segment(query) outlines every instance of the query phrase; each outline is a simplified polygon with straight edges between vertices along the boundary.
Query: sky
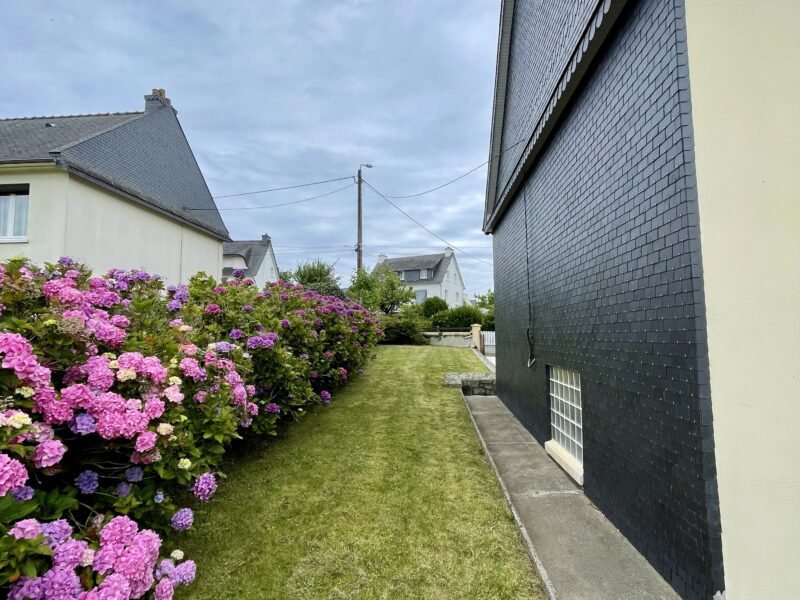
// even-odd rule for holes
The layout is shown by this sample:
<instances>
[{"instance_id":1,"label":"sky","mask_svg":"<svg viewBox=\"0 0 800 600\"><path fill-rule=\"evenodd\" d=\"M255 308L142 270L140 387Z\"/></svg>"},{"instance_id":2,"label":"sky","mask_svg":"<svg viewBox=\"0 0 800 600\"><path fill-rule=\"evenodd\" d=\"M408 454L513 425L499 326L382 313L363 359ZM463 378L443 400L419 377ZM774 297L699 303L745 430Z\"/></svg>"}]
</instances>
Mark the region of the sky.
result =
<instances>
[{"instance_id":1,"label":"sky","mask_svg":"<svg viewBox=\"0 0 800 600\"><path fill-rule=\"evenodd\" d=\"M0 41L0 118L143 110L143 96L153 88L166 89L214 197L355 175L360 163L374 164L363 171L364 179L386 196L408 195L436 187L487 161L488 153L500 0L452 0L387 2L378 0L287 0L226 2L150 0L102 2L30 0L5 3ZM348 187L347 180L291 190L217 199L217 204L233 239L256 239L270 233L281 270L316 257L335 264L345 286L355 267L356 191L355 185L316 200L268 209L223 210L292 202ZM391 201L443 239L466 252L456 252L469 297L492 287L491 238L480 232L487 172L484 166L455 183L427 195ZM410 220L364 186L364 263L371 268L381 252L391 257L442 252L445 244Z\"/></svg>"}]
</instances>

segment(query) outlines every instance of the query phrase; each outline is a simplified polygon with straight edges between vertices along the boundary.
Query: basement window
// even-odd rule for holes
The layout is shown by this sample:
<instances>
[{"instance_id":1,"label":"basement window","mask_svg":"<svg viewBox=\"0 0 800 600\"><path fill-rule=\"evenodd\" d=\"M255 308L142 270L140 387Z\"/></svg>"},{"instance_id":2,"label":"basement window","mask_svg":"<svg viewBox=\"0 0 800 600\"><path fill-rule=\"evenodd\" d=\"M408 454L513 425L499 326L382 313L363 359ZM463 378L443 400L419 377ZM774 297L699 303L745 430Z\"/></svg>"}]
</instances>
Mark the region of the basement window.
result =
<instances>
[{"instance_id":1,"label":"basement window","mask_svg":"<svg viewBox=\"0 0 800 600\"><path fill-rule=\"evenodd\" d=\"M545 445L546 450L562 467L574 479L581 485L583 481L583 430L581 385L579 373L558 367L548 366L551 431L551 439Z\"/></svg>"},{"instance_id":2,"label":"basement window","mask_svg":"<svg viewBox=\"0 0 800 600\"><path fill-rule=\"evenodd\" d=\"M27 242L28 202L29 198L27 186L14 188L8 187L0 187L0 242Z\"/></svg>"}]
</instances>

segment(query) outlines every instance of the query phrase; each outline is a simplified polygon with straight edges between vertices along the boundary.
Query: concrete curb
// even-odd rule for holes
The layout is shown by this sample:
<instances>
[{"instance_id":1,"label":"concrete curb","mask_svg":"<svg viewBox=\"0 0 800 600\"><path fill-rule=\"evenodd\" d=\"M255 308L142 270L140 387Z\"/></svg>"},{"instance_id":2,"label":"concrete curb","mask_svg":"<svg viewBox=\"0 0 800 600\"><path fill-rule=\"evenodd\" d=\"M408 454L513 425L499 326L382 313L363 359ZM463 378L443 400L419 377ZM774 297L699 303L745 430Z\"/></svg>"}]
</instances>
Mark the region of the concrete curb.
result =
<instances>
[{"instance_id":1,"label":"concrete curb","mask_svg":"<svg viewBox=\"0 0 800 600\"><path fill-rule=\"evenodd\" d=\"M484 454L491 466L500 485L505 501L513 516L519 533L522 537L525 548L544 587L549 600L558 600L558 596L554 586L526 530L519 514L515 507L510 494L502 478L495 462L490 452L463 393L459 392L469 415L477 436L480 441Z\"/></svg>"},{"instance_id":2,"label":"concrete curb","mask_svg":"<svg viewBox=\"0 0 800 600\"><path fill-rule=\"evenodd\" d=\"M479 352L476 348L472 347L471 350L480 361L488 368L490 372L495 373L496 371L496 366L487 359L484 355Z\"/></svg>"}]
</instances>

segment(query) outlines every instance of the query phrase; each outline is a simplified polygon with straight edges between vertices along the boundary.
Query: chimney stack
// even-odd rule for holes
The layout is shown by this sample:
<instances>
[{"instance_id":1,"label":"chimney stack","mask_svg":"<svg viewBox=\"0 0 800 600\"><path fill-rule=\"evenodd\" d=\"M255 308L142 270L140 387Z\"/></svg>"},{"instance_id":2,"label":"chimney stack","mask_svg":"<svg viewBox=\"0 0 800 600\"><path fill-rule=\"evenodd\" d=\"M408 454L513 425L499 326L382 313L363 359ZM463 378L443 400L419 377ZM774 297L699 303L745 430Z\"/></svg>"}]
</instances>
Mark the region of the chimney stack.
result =
<instances>
[{"instance_id":1,"label":"chimney stack","mask_svg":"<svg viewBox=\"0 0 800 600\"><path fill-rule=\"evenodd\" d=\"M271 239L270 235L265 233L265 234L262 235L262 242L264 245L268 245L271 241Z\"/></svg>"},{"instance_id":2,"label":"chimney stack","mask_svg":"<svg viewBox=\"0 0 800 600\"><path fill-rule=\"evenodd\" d=\"M380 253L378 256L378 263L382 263L388 259L387 255Z\"/></svg>"},{"instance_id":3,"label":"chimney stack","mask_svg":"<svg viewBox=\"0 0 800 600\"><path fill-rule=\"evenodd\" d=\"M145 102L145 114L162 108L171 106L171 100L166 95L164 88L156 89L152 89L152 93L144 96Z\"/></svg>"},{"instance_id":4,"label":"chimney stack","mask_svg":"<svg viewBox=\"0 0 800 600\"><path fill-rule=\"evenodd\" d=\"M449 246L445 248L445 255L446 257L450 257L453 253L453 249Z\"/></svg>"}]
</instances>

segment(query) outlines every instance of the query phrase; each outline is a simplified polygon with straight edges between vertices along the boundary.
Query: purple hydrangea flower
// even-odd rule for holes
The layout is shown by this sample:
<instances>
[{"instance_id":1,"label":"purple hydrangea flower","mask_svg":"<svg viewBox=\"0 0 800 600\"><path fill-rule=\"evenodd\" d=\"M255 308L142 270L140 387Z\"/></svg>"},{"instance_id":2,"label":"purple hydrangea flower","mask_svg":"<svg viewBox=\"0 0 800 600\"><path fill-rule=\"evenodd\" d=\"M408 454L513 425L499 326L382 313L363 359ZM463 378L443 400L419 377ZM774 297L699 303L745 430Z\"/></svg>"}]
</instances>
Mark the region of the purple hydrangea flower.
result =
<instances>
[{"instance_id":1,"label":"purple hydrangea flower","mask_svg":"<svg viewBox=\"0 0 800 600\"><path fill-rule=\"evenodd\" d=\"M331 400L331 394L327 391L323 390L320 394L322 401L325 405L329 404Z\"/></svg>"},{"instance_id":2,"label":"purple hydrangea flower","mask_svg":"<svg viewBox=\"0 0 800 600\"><path fill-rule=\"evenodd\" d=\"M233 277L239 279L243 278L245 275L245 270L243 269L234 269L232 273Z\"/></svg>"},{"instance_id":3,"label":"purple hydrangea flower","mask_svg":"<svg viewBox=\"0 0 800 600\"><path fill-rule=\"evenodd\" d=\"M171 299L167 304L167 306L168 310L173 311L173 312L179 310L182 306L181 302L175 299Z\"/></svg>"},{"instance_id":4,"label":"purple hydrangea flower","mask_svg":"<svg viewBox=\"0 0 800 600\"><path fill-rule=\"evenodd\" d=\"M142 481L143 477L143 471L141 467L136 466L130 467L125 471L125 475L128 482L138 482Z\"/></svg>"},{"instance_id":5,"label":"purple hydrangea flower","mask_svg":"<svg viewBox=\"0 0 800 600\"><path fill-rule=\"evenodd\" d=\"M160 504L164 501L165 497L164 493L162 490L158 490L155 494L153 500L156 504Z\"/></svg>"},{"instance_id":6,"label":"purple hydrangea flower","mask_svg":"<svg viewBox=\"0 0 800 600\"><path fill-rule=\"evenodd\" d=\"M188 585L194 581L196 574L196 565L194 561L190 560L186 560L175 567L172 573L169 577L173 584L178 585Z\"/></svg>"},{"instance_id":7,"label":"purple hydrangea flower","mask_svg":"<svg viewBox=\"0 0 800 600\"><path fill-rule=\"evenodd\" d=\"M290 321L286 319L282 319L280 323L281 327L284 328L289 328L291 325Z\"/></svg>"},{"instance_id":8,"label":"purple hydrangea flower","mask_svg":"<svg viewBox=\"0 0 800 600\"><path fill-rule=\"evenodd\" d=\"M242 339L245 335L245 334L242 330L238 328L235 328L230 331L229 336L231 339L236 340Z\"/></svg>"},{"instance_id":9,"label":"purple hydrangea flower","mask_svg":"<svg viewBox=\"0 0 800 600\"><path fill-rule=\"evenodd\" d=\"M74 264L74 260L70 257L66 256L63 256L58 259L58 261L62 266L67 267L68 267Z\"/></svg>"},{"instance_id":10,"label":"purple hydrangea flower","mask_svg":"<svg viewBox=\"0 0 800 600\"><path fill-rule=\"evenodd\" d=\"M270 403L265 408L266 412L275 414L279 414L281 411L280 407L275 403Z\"/></svg>"},{"instance_id":11,"label":"purple hydrangea flower","mask_svg":"<svg viewBox=\"0 0 800 600\"><path fill-rule=\"evenodd\" d=\"M212 315L216 315L220 314L221 310L220 306L218 304L212 303L207 305L206 305L204 309L205 313Z\"/></svg>"},{"instance_id":12,"label":"purple hydrangea flower","mask_svg":"<svg viewBox=\"0 0 800 600\"><path fill-rule=\"evenodd\" d=\"M173 515L171 521L171 526L178 531L185 531L192 527L193 521L193 513L191 509L187 508L182 508Z\"/></svg>"},{"instance_id":13,"label":"purple hydrangea flower","mask_svg":"<svg viewBox=\"0 0 800 600\"><path fill-rule=\"evenodd\" d=\"M99 488L99 477L96 472L89 470L85 470L75 479L75 483L79 490L84 494L92 494Z\"/></svg>"},{"instance_id":14,"label":"purple hydrangea flower","mask_svg":"<svg viewBox=\"0 0 800 600\"><path fill-rule=\"evenodd\" d=\"M70 421L69 426L70 430L74 433L82 435L87 435L96 432L96 421L89 413L79 413Z\"/></svg>"},{"instance_id":15,"label":"purple hydrangea flower","mask_svg":"<svg viewBox=\"0 0 800 600\"><path fill-rule=\"evenodd\" d=\"M213 473L208 472L199 476L195 482L191 490L197 498L203 501L207 501L213 496L217 489L217 482Z\"/></svg>"},{"instance_id":16,"label":"purple hydrangea flower","mask_svg":"<svg viewBox=\"0 0 800 600\"><path fill-rule=\"evenodd\" d=\"M33 498L35 492L33 488L29 486L21 486L12 490L12 495L13 499L17 502L24 502L29 500Z\"/></svg>"},{"instance_id":17,"label":"purple hydrangea flower","mask_svg":"<svg viewBox=\"0 0 800 600\"><path fill-rule=\"evenodd\" d=\"M223 353L229 353L234 347L233 345L225 341L215 342L215 351Z\"/></svg>"},{"instance_id":18,"label":"purple hydrangea flower","mask_svg":"<svg viewBox=\"0 0 800 600\"><path fill-rule=\"evenodd\" d=\"M123 498L128 496L132 492L132 487L130 483L126 482L122 482L117 485L116 492L118 496Z\"/></svg>"},{"instance_id":19,"label":"purple hydrangea flower","mask_svg":"<svg viewBox=\"0 0 800 600\"><path fill-rule=\"evenodd\" d=\"M254 308L253 306L248 304L249 305L246 305L242 306L241 310L245 312L251 312L255 309Z\"/></svg>"}]
</instances>

